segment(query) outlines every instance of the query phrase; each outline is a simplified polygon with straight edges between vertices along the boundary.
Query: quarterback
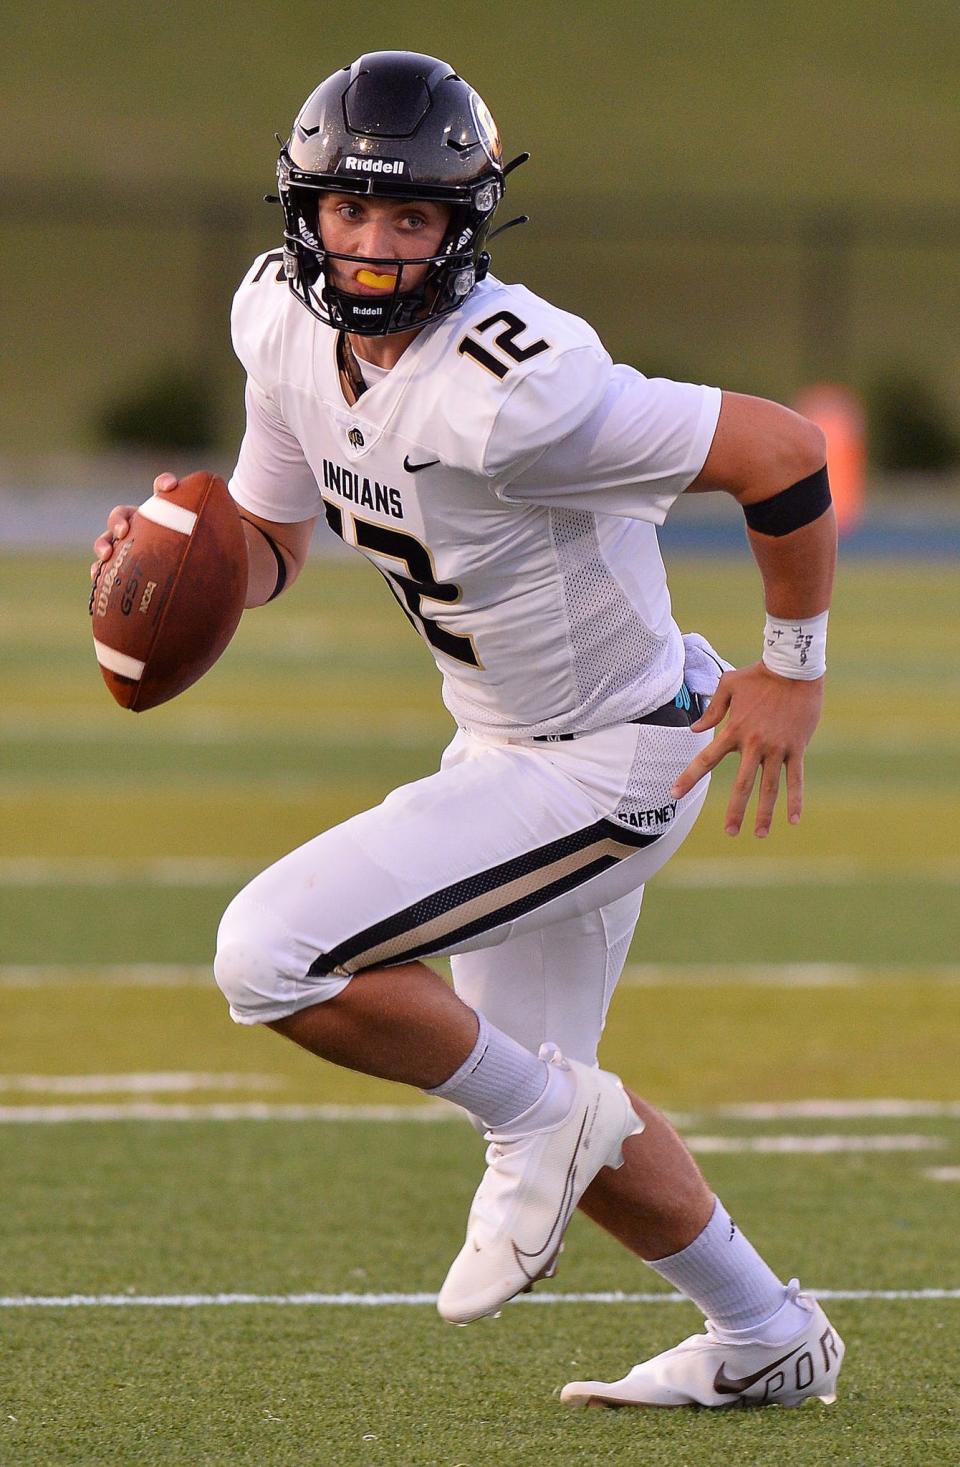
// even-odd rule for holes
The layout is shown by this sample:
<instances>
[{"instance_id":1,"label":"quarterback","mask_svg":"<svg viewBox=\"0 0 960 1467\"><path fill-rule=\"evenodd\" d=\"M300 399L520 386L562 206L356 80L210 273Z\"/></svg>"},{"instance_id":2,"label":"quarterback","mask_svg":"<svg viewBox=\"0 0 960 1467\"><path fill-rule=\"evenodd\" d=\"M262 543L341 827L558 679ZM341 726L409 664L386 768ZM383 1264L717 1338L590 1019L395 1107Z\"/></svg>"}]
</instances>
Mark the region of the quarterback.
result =
<instances>
[{"instance_id":1,"label":"quarterback","mask_svg":"<svg viewBox=\"0 0 960 1467\"><path fill-rule=\"evenodd\" d=\"M246 372L247 425L230 488L245 524L250 608L286 591L304 565L317 517L379 569L442 672L444 701L458 729L437 770L280 859L233 899L220 924L214 974L238 1024L264 1024L327 1061L411 1085L461 1107L488 1138L487 1165L467 1220L465 1240L438 1293L439 1314L460 1325L490 1314L555 1270L569 1216L577 1205L703 1310L706 1329L612 1381L569 1382L563 1401L641 1406L799 1404L811 1396L833 1401L844 1346L814 1297L777 1277L734 1224L665 1117L596 1064L598 1043L649 880L681 844L702 809L711 769L728 754L739 760L724 827L736 835L756 787L755 832L766 836L783 784L789 822L801 818L803 755L819 718L836 536L821 433L779 404L698 385L651 379L612 361L588 324L490 272L489 231L511 169L487 105L446 63L421 54L379 51L328 77L304 103L278 161L284 245L254 261L233 303L233 343ZM724 491L740 504L766 598L761 660L734 671L699 634L682 635L674 622L655 530L681 492ZM95 548L99 566L129 529L131 506L115 507ZM424 960L451 955L453 989ZM153 487L161 495L178 481L162 473Z\"/></svg>"}]
</instances>

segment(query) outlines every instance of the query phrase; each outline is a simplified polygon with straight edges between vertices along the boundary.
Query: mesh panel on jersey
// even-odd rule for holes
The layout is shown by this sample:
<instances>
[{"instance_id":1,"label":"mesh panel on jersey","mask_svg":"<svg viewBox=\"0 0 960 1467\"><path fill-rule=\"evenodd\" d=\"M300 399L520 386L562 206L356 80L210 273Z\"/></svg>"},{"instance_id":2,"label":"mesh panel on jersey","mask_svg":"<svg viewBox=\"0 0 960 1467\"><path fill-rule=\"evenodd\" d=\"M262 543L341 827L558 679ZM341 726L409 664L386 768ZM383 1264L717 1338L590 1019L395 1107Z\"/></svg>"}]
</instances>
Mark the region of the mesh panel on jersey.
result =
<instances>
[{"instance_id":1,"label":"mesh panel on jersey","mask_svg":"<svg viewBox=\"0 0 960 1467\"><path fill-rule=\"evenodd\" d=\"M610 946L607 953L606 968L606 993L611 994L622 973L633 938L633 931L631 930L617 942Z\"/></svg>"},{"instance_id":2,"label":"mesh panel on jersey","mask_svg":"<svg viewBox=\"0 0 960 1467\"><path fill-rule=\"evenodd\" d=\"M589 728L592 709L610 702L626 691L635 688L646 667L656 663L667 638L659 638L646 626L614 577L602 553L597 534L595 516L585 511L552 509L551 526L569 617L570 637L574 658L574 672L581 705L580 729Z\"/></svg>"},{"instance_id":3,"label":"mesh panel on jersey","mask_svg":"<svg viewBox=\"0 0 960 1467\"><path fill-rule=\"evenodd\" d=\"M638 741L632 766L614 820L620 819L625 813L664 809L672 803L671 788L678 775L704 746L703 734L694 734L687 728L651 724L641 726L638 732ZM682 807L684 801L678 801L677 808Z\"/></svg>"},{"instance_id":4,"label":"mesh panel on jersey","mask_svg":"<svg viewBox=\"0 0 960 1467\"><path fill-rule=\"evenodd\" d=\"M473 684L453 670L444 670L444 702L458 723L469 730L491 730L524 740L547 734L590 732L623 723L659 705L676 691L682 677L683 648L679 632L669 619L669 608L653 525L583 511L552 507L526 515L531 557L552 605L550 626L532 630L531 644L542 652L545 697L538 706L539 668L535 661L521 691L515 667L494 666L495 682L482 678L484 697L473 696ZM638 563L646 567L652 583L635 604L617 575L617 565L629 566L631 577ZM648 601L662 633L653 633L643 611ZM526 636L519 616L516 625L517 650L521 657Z\"/></svg>"}]
</instances>

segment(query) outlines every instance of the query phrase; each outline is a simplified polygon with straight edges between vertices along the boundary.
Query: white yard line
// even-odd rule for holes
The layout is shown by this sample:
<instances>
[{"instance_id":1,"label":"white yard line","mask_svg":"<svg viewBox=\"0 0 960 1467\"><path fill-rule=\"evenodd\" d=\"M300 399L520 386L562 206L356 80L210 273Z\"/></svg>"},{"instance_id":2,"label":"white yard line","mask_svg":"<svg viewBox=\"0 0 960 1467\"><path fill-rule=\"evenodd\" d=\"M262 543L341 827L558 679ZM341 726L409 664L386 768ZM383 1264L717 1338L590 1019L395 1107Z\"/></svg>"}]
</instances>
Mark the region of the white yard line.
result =
<instances>
[{"instance_id":1,"label":"white yard line","mask_svg":"<svg viewBox=\"0 0 960 1467\"><path fill-rule=\"evenodd\" d=\"M57 1296L13 1295L0 1296L0 1309L135 1307L176 1308L247 1306L340 1307L408 1307L435 1306L438 1295L431 1293L341 1293L250 1294L246 1293L139 1295L135 1294L73 1294ZM622 1305L673 1304L690 1303L682 1295L671 1293L580 1292L576 1293L534 1292L511 1302L526 1306L550 1306L566 1304ZM839 1301L940 1301L960 1299L960 1289L927 1288L908 1290L812 1290L819 1299Z\"/></svg>"},{"instance_id":2,"label":"white yard line","mask_svg":"<svg viewBox=\"0 0 960 1467\"><path fill-rule=\"evenodd\" d=\"M944 1166L924 1169L921 1174L925 1179L937 1182L948 1183L960 1183L960 1166Z\"/></svg>"},{"instance_id":3,"label":"white yard line","mask_svg":"<svg viewBox=\"0 0 960 1467\"><path fill-rule=\"evenodd\" d=\"M833 886L868 884L940 883L951 885L960 884L960 861L953 858L932 858L909 863L909 867L875 861L833 856L822 856L803 861L728 857L676 860L655 877L658 884L684 888L742 888L799 885Z\"/></svg>"},{"instance_id":4,"label":"white yard line","mask_svg":"<svg viewBox=\"0 0 960 1467\"><path fill-rule=\"evenodd\" d=\"M88 886L94 888L138 883L166 887L205 887L246 881L258 870L256 862L217 857L159 858L150 860L97 857L65 857L61 858L25 857L0 859L0 887L25 888L56 886Z\"/></svg>"},{"instance_id":5,"label":"white yard line","mask_svg":"<svg viewBox=\"0 0 960 1467\"><path fill-rule=\"evenodd\" d=\"M95 1073L80 1075L0 1074L0 1091L33 1094L85 1095L98 1094L165 1094L188 1093L198 1090L274 1090L283 1086L285 1082L283 1078L274 1074L214 1072L140 1072L136 1073Z\"/></svg>"},{"instance_id":6,"label":"white yard line","mask_svg":"<svg viewBox=\"0 0 960 1467\"><path fill-rule=\"evenodd\" d=\"M456 1109L441 1102L402 1104L286 1103L247 1102L243 1103L173 1104L140 1101L109 1104L44 1104L0 1107L0 1123L57 1123L71 1120L298 1119L376 1121L441 1120L456 1117ZM277 1090L291 1083L284 1074L252 1072L155 1072L126 1073L98 1072L77 1075L0 1073L0 1093L79 1096L132 1094L145 1096L188 1094L202 1090ZM772 1102L744 1102L702 1107L682 1113L670 1111L673 1124L689 1128L710 1118L748 1124L795 1120L808 1121L918 1119L960 1119L960 1101L934 1101L891 1098L869 1099L817 1099ZM739 1139L707 1137L693 1138L706 1150L745 1145ZM762 1138L752 1146L792 1148L795 1138ZM812 1138L799 1138L806 1145Z\"/></svg>"},{"instance_id":7,"label":"white yard line","mask_svg":"<svg viewBox=\"0 0 960 1467\"><path fill-rule=\"evenodd\" d=\"M442 1102L402 1105L296 1104L272 1104L264 1102L231 1102L200 1104L136 1101L116 1104L91 1103L0 1106L0 1125L62 1124L76 1122L110 1123L131 1121L142 1122L246 1121L397 1122L430 1123L460 1118L455 1108Z\"/></svg>"},{"instance_id":8,"label":"white yard line","mask_svg":"<svg viewBox=\"0 0 960 1467\"><path fill-rule=\"evenodd\" d=\"M175 735L155 736L154 747L165 749L187 743L203 747L230 747L258 738L280 739L286 748L342 748L345 741L340 725L326 726L318 719L304 724L303 717L289 709L279 736L276 716L247 709L240 713L232 708L229 717L215 710L189 712L179 709ZM127 736L126 727L89 703L74 702L58 705L59 718L55 721L32 702L8 702L0 711L0 736L36 745L63 742L63 726L67 726L71 744L119 741ZM857 727L855 732L830 734L818 729L815 748L818 755L849 752L854 740L860 753L910 754L955 750L955 731L949 726L938 728L921 719L901 721L898 716L898 729ZM418 714L396 712L391 714L389 741L392 746L416 747L442 742L449 737L449 728L443 721L427 722ZM383 747L383 729L375 722L368 726L350 724L350 746ZM18 645L16 637L0 641Z\"/></svg>"},{"instance_id":9,"label":"white yard line","mask_svg":"<svg viewBox=\"0 0 960 1467\"><path fill-rule=\"evenodd\" d=\"M110 964L73 964L0 964L0 988L31 989L51 987L82 987L87 985L128 988L151 987L213 987L212 964Z\"/></svg>"},{"instance_id":10,"label":"white yard line","mask_svg":"<svg viewBox=\"0 0 960 1467\"><path fill-rule=\"evenodd\" d=\"M929 884L960 885L960 861L947 857L913 861L907 866L871 860L824 856L804 861L726 857L679 860L665 868L656 878L659 885L685 889L722 888L739 889L803 885L821 886ZM256 862L226 857L163 857L150 860L101 857L33 857L0 857L0 886L37 887L67 885L100 886L138 882L171 887L217 885L250 878L258 868Z\"/></svg>"},{"instance_id":11,"label":"white yard line","mask_svg":"<svg viewBox=\"0 0 960 1467\"><path fill-rule=\"evenodd\" d=\"M829 988L848 987L874 983L919 980L949 984L960 983L960 965L951 963L923 964L846 963L839 962L753 963L718 962L693 964L627 963L619 984L628 987L652 987L678 985L717 986L732 984L779 988Z\"/></svg>"},{"instance_id":12,"label":"white yard line","mask_svg":"<svg viewBox=\"0 0 960 1467\"><path fill-rule=\"evenodd\" d=\"M341 724L325 727L320 720L304 721L302 714L289 717L279 733L276 715L259 716L249 711L240 716L232 709L229 717L215 712L186 715L181 708L174 737L157 737L152 747L166 750L186 746L226 748L247 744L254 739L280 740L285 749L314 751L342 748L345 742ZM30 704L10 704L0 710L0 738L35 744L63 743L63 728L68 726L70 744L104 744L128 738L127 726L83 704L60 705L56 722L47 714L37 714ZM391 747L420 748L443 743L445 731L443 725L433 725L414 714L391 714L389 742ZM372 722L368 727L354 720L350 727L350 747L382 748L385 742L382 727ZM949 731L928 746L934 750L951 748ZM924 732L918 726L916 742L909 740L911 752L915 752Z\"/></svg>"},{"instance_id":13,"label":"white yard line","mask_svg":"<svg viewBox=\"0 0 960 1467\"><path fill-rule=\"evenodd\" d=\"M802 1119L806 1120L918 1118L960 1118L960 1102L913 1101L897 1099L849 1100L813 1099L787 1102L760 1102L729 1104L712 1108L708 1114L732 1120L755 1122Z\"/></svg>"},{"instance_id":14,"label":"white yard line","mask_svg":"<svg viewBox=\"0 0 960 1467\"><path fill-rule=\"evenodd\" d=\"M408 1105L272 1104L261 1102L194 1104L137 1101L114 1104L92 1103L0 1106L0 1125L55 1125L75 1123L160 1122L236 1122L240 1121L436 1123L462 1119L456 1108L439 1102ZM836 1134L805 1136L790 1134L738 1137L703 1134L685 1136L686 1145L696 1154L751 1154L816 1155L932 1151L948 1144L941 1138L906 1133L900 1134L850 1135Z\"/></svg>"},{"instance_id":15,"label":"white yard line","mask_svg":"<svg viewBox=\"0 0 960 1467\"><path fill-rule=\"evenodd\" d=\"M786 1135L739 1137L684 1135L684 1142L690 1150L699 1154L729 1154L752 1153L815 1155L850 1153L918 1151L940 1149L947 1144L943 1139L914 1134L846 1135L841 1134L808 1136Z\"/></svg>"},{"instance_id":16,"label":"white yard line","mask_svg":"<svg viewBox=\"0 0 960 1467\"><path fill-rule=\"evenodd\" d=\"M917 980L951 985L960 983L960 965L949 963L926 964L780 963L717 963L629 963L624 970L620 985L627 987L652 987L678 985L705 986L741 985L780 988L831 988ZM159 987L213 987L212 964L112 963L0 964L0 988L29 989L64 986Z\"/></svg>"}]
</instances>

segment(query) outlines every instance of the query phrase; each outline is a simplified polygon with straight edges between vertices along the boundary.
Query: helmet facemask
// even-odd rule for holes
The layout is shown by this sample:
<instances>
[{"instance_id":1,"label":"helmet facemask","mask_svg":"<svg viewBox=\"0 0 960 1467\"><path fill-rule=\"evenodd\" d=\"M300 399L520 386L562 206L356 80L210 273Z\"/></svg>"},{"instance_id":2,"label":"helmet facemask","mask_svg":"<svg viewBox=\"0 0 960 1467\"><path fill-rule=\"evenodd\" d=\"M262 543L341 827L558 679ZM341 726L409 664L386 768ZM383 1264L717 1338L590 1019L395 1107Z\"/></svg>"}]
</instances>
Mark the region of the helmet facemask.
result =
<instances>
[{"instance_id":1,"label":"helmet facemask","mask_svg":"<svg viewBox=\"0 0 960 1467\"><path fill-rule=\"evenodd\" d=\"M502 185L490 179L476 187L469 202L453 201L441 191L364 188L322 188L289 182L290 160L285 148L277 171L285 216L284 269L292 292L319 321L357 335L385 335L412 330L459 308L488 270L491 259L483 248L491 219L502 194ZM319 200L324 193L386 198L413 205L425 199L450 205L450 219L436 254L411 258L362 256L326 250L319 221ZM353 293L333 283L329 262L365 267L372 272L393 275L394 285L390 292L378 295ZM405 280L425 265L428 269L418 283L406 289Z\"/></svg>"}]
</instances>

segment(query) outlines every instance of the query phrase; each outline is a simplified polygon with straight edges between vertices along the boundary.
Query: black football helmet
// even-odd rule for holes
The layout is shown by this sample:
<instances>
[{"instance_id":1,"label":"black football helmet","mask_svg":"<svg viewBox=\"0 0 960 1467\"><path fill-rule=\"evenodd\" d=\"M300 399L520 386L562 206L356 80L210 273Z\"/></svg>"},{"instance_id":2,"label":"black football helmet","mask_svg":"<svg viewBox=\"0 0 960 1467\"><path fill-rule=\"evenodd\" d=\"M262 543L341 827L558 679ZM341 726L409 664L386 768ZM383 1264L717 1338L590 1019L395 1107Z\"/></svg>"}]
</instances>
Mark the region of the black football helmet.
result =
<instances>
[{"instance_id":1,"label":"black football helmet","mask_svg":"<svg viewBox=\"0 0 960 1467\"><path fill-rule=\"evenodd\" d=\"M317 319L333 327L362 335L387 335L435 320L458 308L489 269L489 256L484 247L492 217L503 194L506 173L529 155L524 154L504 167L498 129L482 98L445 62L422 54L386 51L369 53L322 82L304 104L278 157L278 185L284 216L284 268L291 291ZM324 247L318 220L319 196L327 192L443 202L451 206L450 223L437 255L415 260L379 259L363 263L386 266L397 278L389 296L353 295L335 287L328 279L327 259L358 261L359 256L331 255ZM404 266L429 264L423 283L410 291L403 288Z\"/></svg>"}]
</instances>

